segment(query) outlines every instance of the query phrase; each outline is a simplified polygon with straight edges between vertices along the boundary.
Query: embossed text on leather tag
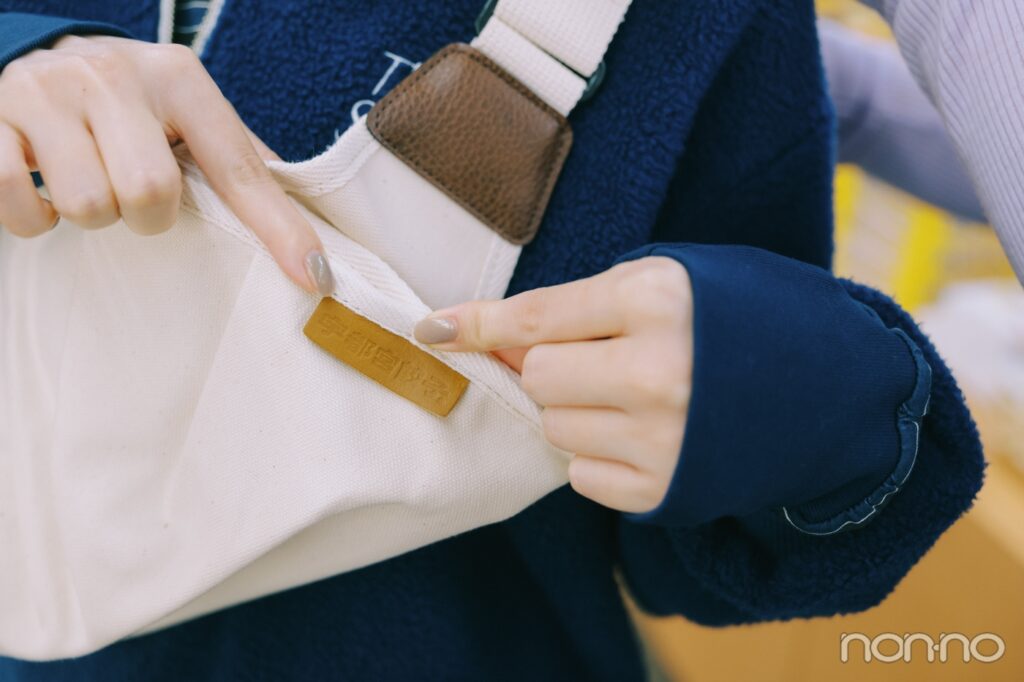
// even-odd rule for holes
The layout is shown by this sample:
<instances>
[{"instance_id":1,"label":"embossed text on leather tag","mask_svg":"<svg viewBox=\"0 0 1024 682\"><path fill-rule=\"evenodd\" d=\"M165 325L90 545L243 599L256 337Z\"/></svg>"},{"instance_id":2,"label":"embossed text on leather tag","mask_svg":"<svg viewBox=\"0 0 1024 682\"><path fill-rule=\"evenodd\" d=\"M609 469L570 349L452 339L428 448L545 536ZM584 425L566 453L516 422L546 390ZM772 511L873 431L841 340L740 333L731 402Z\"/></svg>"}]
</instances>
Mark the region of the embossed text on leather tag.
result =
<instances>
[{"instance_id":1,"label":"embossed text on leather tag","mask_svg":"<svg viewBox=\"0 0 1024 682\"><path fill-rule=\"evenodd\" d=\"M305 335L330 354L402 397L440 416L447 416L469 385L468 379L409 341L383 328L331 298L323 298L304 328Z\"/></svg>"}]
</instances>

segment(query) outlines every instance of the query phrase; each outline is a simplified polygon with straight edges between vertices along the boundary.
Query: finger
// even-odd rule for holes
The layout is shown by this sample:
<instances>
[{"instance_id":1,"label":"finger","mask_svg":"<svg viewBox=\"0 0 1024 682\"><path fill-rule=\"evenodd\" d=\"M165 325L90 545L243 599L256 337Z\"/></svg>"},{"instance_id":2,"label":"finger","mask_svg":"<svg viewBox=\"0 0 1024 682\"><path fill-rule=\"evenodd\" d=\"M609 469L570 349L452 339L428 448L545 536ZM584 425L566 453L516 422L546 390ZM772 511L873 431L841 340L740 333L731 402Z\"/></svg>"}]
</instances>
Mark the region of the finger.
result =
<instances>
[{"instance_id":1,"label":"finger","mask_svg":"<svg viewBox=\"0 0 1024 682\"><path fill-rule=\"evenodd\" d=\"M539 343L580 340L609 337L622 333L623 323L619 311L612 304L612 288L616 280L608 271L595 276L561 285L525 292L504 300L469 302L433 313L417 325L415 332L419 340L444 350L459 351L485 351L535 345Z\"/></svg>"},{"instance_id":2,"label":"finger","mask_svg":"<svg viewBox=\"0 0 1024 682\"><path fill-rule=\"evenodd\" d=\"M548 407L542 413L542 423L546 439L554 446L566 451L618 461L635 466L643 448L635 434L634 421L624 411L608 408Z\"/></svg>"},{"instance_id":3,"label":"finger","mask_svg":"<svg viewBox=\"0 0 1024 682\"><path fill-rule=\"evenodd\" d=\"M49 231L56 223L58 216L49 202L44 200L36 190L30 174L30 169L18 134L8 126L0 124L0 224L18 236L30 237Z\"/></svg>"},{"instance_id":4,"label":"finger","mask_svg":"<svg viewBox=\"0 0 1024 682\"><path fill-rule=\"evenodd\" d=\"M521 374L524 360L529 348L510 348L508 349L499 349L491 352L492 354L507 365L516 372Z\"/></svg>"},{"instance_id":5,"label":"finger","mask_svg":"<svg viewBox=\"0 0 1024 682\"><path fill-rule=\"evenodd\" d=\"M663 498L666 491L662 489L653 478L624 463L582 455L576 455L569 464L569 477L571 486L579 494L607 507L621 511L632 513L643 513L655 509Z\"/></svg>"},{"instance_id":6,"label":"finger","mask_svg":"<svg viewBox=\"0 0 1024 682\"><path fill-rule=\"evenodd\" d=\"M121 102L114 106L101 102L98 109L89 112L89 123L106 169L122 217L132 231L146 235L158 234L170 228L176 220L182 189L181 173L170 147L163 127L141 103L135 104Z\"/></svg>"},{"instance_id":7,"label":"finger","mask_svg":"<svg viewBox=\"0 0 1024 682\"><path fill-rule=\"evenodd\" d=\"M265 244L273 258L290 278L305 289L326 296L333 292L334 281L319 239L311 225L304 219L275 181L251 142L240 119L209 77L203 71L200 77L201 84L189 99L172 105L170 123L188 146L197 163L207 176L213 188L238 217Z\"/></svg>"},{"instance_id":8,"label":"finger","mask_svg":"<svg viewBox=\"0 0 1024 682\"><path fill-rule=\"evenodd\" d=\"M548 344L540 344L529 349L523 360L521 371L523 388L534 401L544 406L602 406L622 408L632 406L630 381L625 381L624 374L630 363L628 343L623 337L609 339Z\"/></svg>"},{"instance_id":9,"label":"finger","mask_svg":"<svg viewBox=\"0 0 1024 682\"><path fill-rule=\"evenodd\" d=\"M28 126L22 131L33 151L40 172L46 184L54 209L63 217L82 228L95 229L111 225L119 220L119 212L109 180L94 139L82 121L71 117L59 117L45 121L45 130L39 125Z\"/></svg>"},{"instance_id":10,"label":"finger","mask_svg":"<svg viewBox=\"0 0 1024 682\"><path fill-rule=\"evenodd\" d=\"M527 352L521 368L522 387L533 400L544 406L600 406L631 410L656 408L685 411L689 403L691 391L690 357L683 348L683 340L650 339L635 337L615 337L611 339L536 345Z\"/></svg>"}]
</instances>

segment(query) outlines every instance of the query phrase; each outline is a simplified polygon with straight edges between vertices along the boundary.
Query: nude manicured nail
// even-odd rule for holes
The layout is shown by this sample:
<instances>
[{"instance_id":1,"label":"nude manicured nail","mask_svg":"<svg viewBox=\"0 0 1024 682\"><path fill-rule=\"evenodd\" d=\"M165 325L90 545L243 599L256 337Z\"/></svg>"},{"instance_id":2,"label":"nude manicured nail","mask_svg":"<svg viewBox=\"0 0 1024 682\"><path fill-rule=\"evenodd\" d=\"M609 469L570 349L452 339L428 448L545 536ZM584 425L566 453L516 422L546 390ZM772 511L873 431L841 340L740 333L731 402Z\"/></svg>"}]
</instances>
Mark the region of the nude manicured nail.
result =
<instances>
[{"instance_id":1,"label":"nude manicured nail","mask_svg":"<svg viewBox=\"0 0 1024 682\"><path fill-rule=\"evenodd\" d=\"M323 296L329 296L334 292L335 282L329 263L324 255L321 251L314 250L307 255L305 261L306 272L313 287Z\"/></svg>"},{"instance_id":2,"label":"nude manicured nail","mask_svg":"<svg viewBox=\"0 0 1024 682\"><path fill-rule=\"evenodd\" d=\"M416 324L413 331L415 338L422 343L429 344L439 344L454 341L458 333L457 325L454 319L448 318L425 318Z\"/></svg>"}]
</instances>

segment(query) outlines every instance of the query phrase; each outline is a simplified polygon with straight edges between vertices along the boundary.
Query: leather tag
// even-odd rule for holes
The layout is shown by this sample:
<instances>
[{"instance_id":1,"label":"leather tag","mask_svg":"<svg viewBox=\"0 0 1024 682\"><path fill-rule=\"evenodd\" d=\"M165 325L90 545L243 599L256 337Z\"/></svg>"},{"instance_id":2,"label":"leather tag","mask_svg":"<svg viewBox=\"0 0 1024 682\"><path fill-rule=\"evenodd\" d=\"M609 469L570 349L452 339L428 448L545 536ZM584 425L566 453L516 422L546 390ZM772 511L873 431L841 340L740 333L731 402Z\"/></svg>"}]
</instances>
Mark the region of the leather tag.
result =
<instances>
[{"instance_id":1,"label":"leather tag","mask_svg":"<svg viewBox=\"0 0 1024 682\"><path fill-rule=\"evenodd\" d=\"M517 244L527 244L535 235L572 142L572 131L566 119L488 58L468 45L454 44L443 48L378 102L368 114L367 125L372 135L386 148L508 241Z\"/></svg>"},{"instance_id":2,"label":"leather tag","mask_svg":"<svg viewBox=\"0 0 1024 682\"><path fill-rule=\"evenodd\" d=\"M468 379L409 341L383 328L331 298L323 298L304 328L305 335L333 356L400 396L440 416L446 416L453 408L469 385Z\"/></svg>"}]
</instances>

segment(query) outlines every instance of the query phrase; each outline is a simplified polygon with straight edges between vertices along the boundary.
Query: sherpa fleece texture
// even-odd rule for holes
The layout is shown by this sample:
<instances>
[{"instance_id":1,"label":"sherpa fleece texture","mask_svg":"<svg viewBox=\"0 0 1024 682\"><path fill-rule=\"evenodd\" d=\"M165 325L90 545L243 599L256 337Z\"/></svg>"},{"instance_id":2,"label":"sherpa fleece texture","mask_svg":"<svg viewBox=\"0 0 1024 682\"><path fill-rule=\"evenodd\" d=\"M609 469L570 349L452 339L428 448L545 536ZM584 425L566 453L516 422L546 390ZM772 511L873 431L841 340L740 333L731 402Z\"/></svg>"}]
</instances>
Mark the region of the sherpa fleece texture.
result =
<instances>
[{"instance_id":1,"label":"sherpa fleece texture","mask_svg":"<svg viewBox=\"0 0 1024 682\"><path fill-rule=\"evenodd\" d=\"M876 605L970 504L981 483L983 464L976 431L949 371L910 318L883 294L831 276L832 113L824 89L811 0L636 0L607 57L608 75L597 96L571 114L575 143L537 239L524 250L509 293L589 276L622 259L664 254L688 266L694 284L696 373L686 441L668 498L653 514L632 518L601 507L563 487L514 518L367 568L236 607L72 661L37 664L0 659L0 680L51 679L297 679L644 679L641 657L615 582L617 568L642 607L656 613L679 613L702 623L723 624L849 612ZM417 63L451 41L469 41L480 1L228 1L202 55L208 69L254 131L288 160L321 152L352 119L408 72L390 54ZM144 40L156 38L157 0L0 0L0 9L109 22ZM912 474L868 525L828 536L807 535L784 521L781 504L818 531L841 524L844 514L880 502L894 473L912 466ZM907 425L920 422L920 447L907 448ZM0 36L20 35L13 19L0 14ZM931 380L929 414L921 420L919 398ZM699 497L710 480L723 494Z\"/></svg>"}]
</instances>

